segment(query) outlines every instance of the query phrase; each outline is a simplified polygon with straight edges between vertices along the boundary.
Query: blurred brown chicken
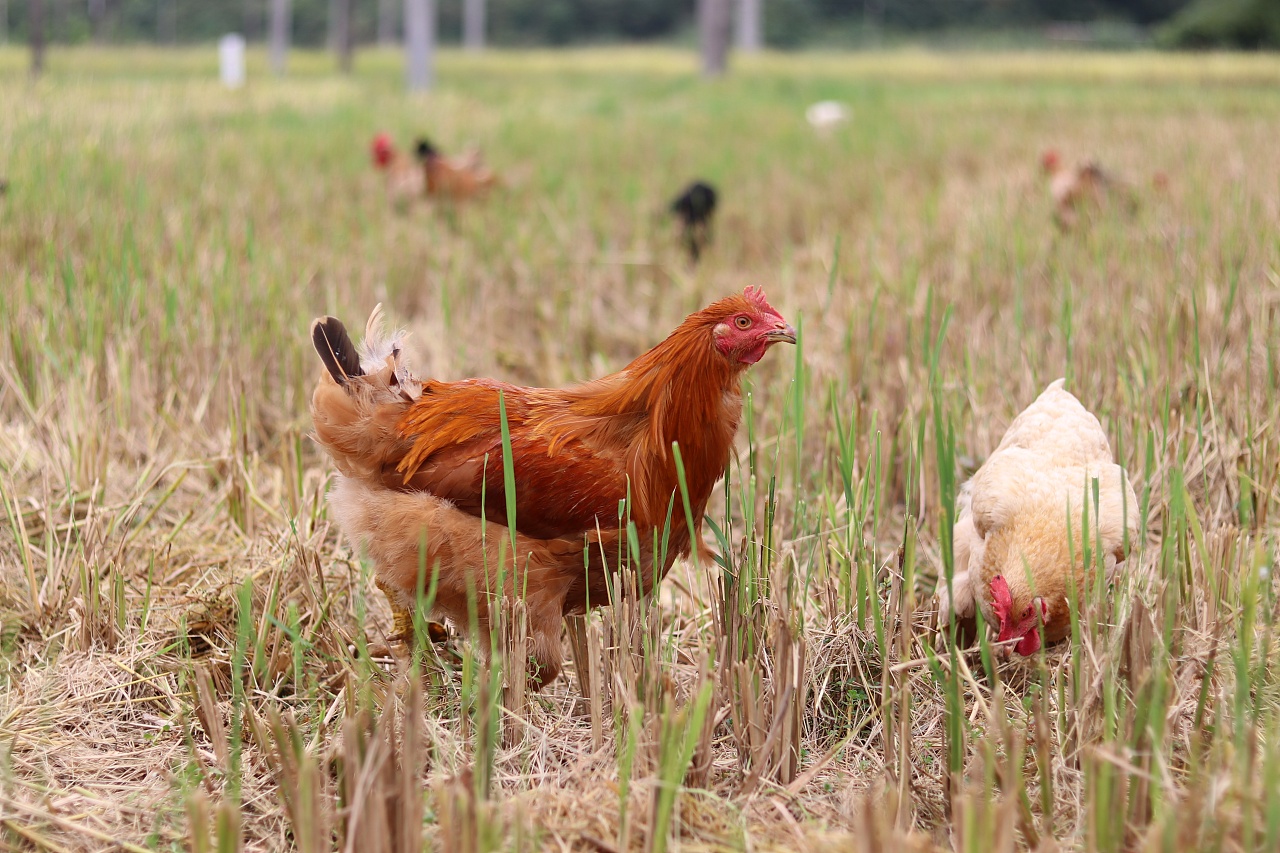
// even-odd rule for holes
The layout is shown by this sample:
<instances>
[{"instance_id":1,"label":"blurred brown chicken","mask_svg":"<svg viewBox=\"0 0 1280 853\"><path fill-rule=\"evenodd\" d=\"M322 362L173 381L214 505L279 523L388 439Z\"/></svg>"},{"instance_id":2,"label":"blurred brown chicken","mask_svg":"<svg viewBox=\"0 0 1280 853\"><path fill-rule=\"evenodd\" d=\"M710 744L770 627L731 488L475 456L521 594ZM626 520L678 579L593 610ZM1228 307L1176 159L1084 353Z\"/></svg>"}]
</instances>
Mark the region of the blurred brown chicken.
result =
<instances>
[{"instance_id":1,"label":"blurred brown chicken","mask_svg":"<svg viewBox=\"0 0 1280 853\"><path fill-rule=\"evenodd\" d=\"M398 336L383 335L375 308L359 355L341 322L328 316L314 322L312 340L326 368L311 399L315 436L340 472L329 499L334 518L346 534L367 549L396 616L397 634L406 631L421 570L425 588L436 587L434 611L465 627L474 611L478 629L488 632L494 595L519 595L526 603L533 642L533 687L547 684L561 671L560 618L609 601L621 556L631 553L640 591L649 592L676 559L695 548L706 504L728 463L741 412L741 375L776 342L795 342L795 332L755 289L750 288L689 316L670 336L617 373L564 390L521 387L482 378L451 382L417 379L408 369ZM510 508L504 484L503 411L508 431L514 493ZM629 544L618 514L623 503L639 539ZM515 568L512 572L510 529L515 526ZM507 578L500 588L496 575L505 565Z\"/></svg>"},{"instance_id":2,"label":"blurred brown chicken","mask_svg":"<svg viewBox=\"0 0 1280 853\"><path fill-rule=\"evenodd\" d=\"M424 174L427 195L455 201L482 195L499 184L499 177L483 163L483 159L478 150L472 150L463 156L451 158L445 156L435 148L429 140L422 138L416 144L416 153Z\"/></svg>"},{"instance_id":3,"label":"blurred brown chicken","mask_svg":"<svg viewBox=\"0 0 1280 853\"><path fill-rule=\"evenodd\" d=\"M1041 157L1042 170L1049 176L1050 193L1053 201L1055 222L1063 230L1074 228L1083 216L1095 215L1107 203L1118 203L1131 214L1137 207L1137 198L1131 186L1103 169L1097 161L1087 161L1072 167L1065 166L1056 150L1048 149Z\"/></svg>"},{"instance_id":4,"label":"blurred brown chicken","mask_svg":"<svg viewBox=\"0 0 1280 853\"><path fill-rule=\"evenodd\" d=\"M385 133L380 133L375 136L371 145L371 153L374 167L384 173L388 196L393 205L402 208L416 198L422 197L426 191L426 177L420 163L415 159L397 150L389 135Z\"/></svg>"}]
</instances>

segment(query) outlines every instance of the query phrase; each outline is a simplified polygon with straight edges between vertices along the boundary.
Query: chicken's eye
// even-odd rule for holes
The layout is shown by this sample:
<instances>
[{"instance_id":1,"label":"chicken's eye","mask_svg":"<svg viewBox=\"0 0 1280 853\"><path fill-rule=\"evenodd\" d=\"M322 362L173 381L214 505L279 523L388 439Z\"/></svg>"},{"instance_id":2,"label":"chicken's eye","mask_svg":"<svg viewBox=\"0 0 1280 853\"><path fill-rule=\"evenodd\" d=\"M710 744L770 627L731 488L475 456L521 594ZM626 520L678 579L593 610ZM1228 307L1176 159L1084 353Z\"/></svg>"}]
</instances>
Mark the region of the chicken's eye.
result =
<instances>
[{"instance_id":1,"label":"chicken's eye","mask_svg":"<svg viewBox=\"0 0 1280 853\"><path fill-rule=\"evenodd\" d=\"M740 329L745 330L751 327L752 323L751 319L744 315L740 315L735 319L736 326Z\"/></svg>"}]
</instances>

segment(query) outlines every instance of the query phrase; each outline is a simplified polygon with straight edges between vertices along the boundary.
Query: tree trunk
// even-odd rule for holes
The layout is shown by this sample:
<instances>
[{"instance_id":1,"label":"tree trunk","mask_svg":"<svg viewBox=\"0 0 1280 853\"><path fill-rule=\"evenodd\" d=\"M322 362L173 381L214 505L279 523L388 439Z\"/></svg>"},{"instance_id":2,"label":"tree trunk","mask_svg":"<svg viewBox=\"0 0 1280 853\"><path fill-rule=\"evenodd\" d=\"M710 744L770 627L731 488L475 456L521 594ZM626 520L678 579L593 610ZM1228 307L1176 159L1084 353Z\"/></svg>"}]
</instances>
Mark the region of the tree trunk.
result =
<instances>
[{"instance_id":1,"label":"tree trunk","mask_svg":"<svg viewBox=\"0 0 1280 853\"><path fill-rule=\"evenodd\" d=\"M256 0L243 0L242 11L242 33L247 41L251 41L260 34L262 26L261 3Z\"/></svg>"},{"instance_id":2,"label":"tree trunk","mask_svg":"<svg viewBox=\"0 0 1280 853\"><path fill-rule=\"evenodd\" d=\"M864 26L867 32L870 43L879 46L880 38L883 27L884 5L884 0L864 0Z\"/></svg>"},{"instance_id":3,"label":"tree trunk","mask_svg":"<svg viewBox=\"0 0 1280 853\"><path fill-rule=\"evenodd\" d=\"M177 13L176 0L161 0L161 4L157 11L157 40L164 44L172 44L176 42L177 20Z\"/></svg>"},{"instance_id":4,"label":"tree trunk","mask_svg":"<svg viewBox=\"0 0 1280 853\"><path fill-rule=\"evenodd\" d=\"M434 0L405 0L404 18L405 22L407 71L407 83L410 90L425 90L431 87L433 80L433 63L436 34L436 9Z\"/></svg>"},{"instance_id":5,"label":"tree trunk","mask_svg":"<svg viewBox=\"0 0 1280 853\"><path fill-rule=\"evenodd\" d=\"M703 77L717 77L723 75L726 70L731 28L730 0L698 0L698 19L702 59Z\"/></svg>"},{"instance_id":6,"label":"tree trunk","mask_svg":"<svg viewBox=\"0 0 1280 853\"><path fill-rule=\"evenodd\" d=\"M31 72L33 76L38 76L43 72L44 66L45 45L44 16L44 0L29 0L28 15L28 33L31 50Z\"/></svg>"},{"instance_id":7,"label":"tree trunk","mask_svg":"<svg viewBox=\"0 0 1280 853\"><path fill-rule=\"evenodd\" d=\"M291 15L290 0L271 0L270 13L270 64L273 71L277 74L284 74L286 70L291 30Z\"/></svg>"},{"instance_id":8,"label":"tree trunk","mask_svg":"<svg viewBox=\"0 0 1280 853\"><path fill-rule=\"evenodd\" d=\"M397 0L378 0L377 15L377 40L379 44L384 45L390 44L396 41L397 28L396 11L398 5Z\"/></svg>"},{"instance_id":9,"label":"tree trunk","mask_svg":"<svg viewBox=\"0 0 1280 853\"><path fill-rule=\"evenodd\" d=\"M8 16L8 0L0 0L0 45L7 44L9 35Z\"/></svg>"},{"instance_id":10,"label":"tree trunk","mask_svg":"<svg viewBox=\"0 0 1280 853\"><path fill-rule=\"evenodd\" d=\"M334 47L338 57L339 68L344 73L350 73L352 65L353 44L352 21L352 0L334 0L331 4L331 12L334 16L332 27L334 38Z\"/></svg>"},{"instance_id":11,"label":"tree trunk","mask_svg":"<svg viewBox=\"0 0 1280 853\"><path fill-rule=\"evenodd\" d=\"M464 34L464 44L467 50L476 51L482 50L485 46L486 32L486 0L464 0L464 18L463 22Z\"/></svg>"},{"instance_id":12,"label":"tree trunk","mask_svg":"<svg viewBox=\"0 0 1280 853\"><path fill-rule=\"evenodd\" d=\"M759 51L762 45L762 22L763 0L738 0L737 39L737 47L744 52L753 53Z\"/></svg>"},{"instance_id":13,"label":"tree trunk","mask_svg":"<svg viewBox=\"0 0 1280 853\"><path fill-rule=\"evenodd\" d=\"M105 34L106 0L89 0L88 5L88 14L90 21L91 32L94 42L102 42Z\"/></svg>"}]
</instances>

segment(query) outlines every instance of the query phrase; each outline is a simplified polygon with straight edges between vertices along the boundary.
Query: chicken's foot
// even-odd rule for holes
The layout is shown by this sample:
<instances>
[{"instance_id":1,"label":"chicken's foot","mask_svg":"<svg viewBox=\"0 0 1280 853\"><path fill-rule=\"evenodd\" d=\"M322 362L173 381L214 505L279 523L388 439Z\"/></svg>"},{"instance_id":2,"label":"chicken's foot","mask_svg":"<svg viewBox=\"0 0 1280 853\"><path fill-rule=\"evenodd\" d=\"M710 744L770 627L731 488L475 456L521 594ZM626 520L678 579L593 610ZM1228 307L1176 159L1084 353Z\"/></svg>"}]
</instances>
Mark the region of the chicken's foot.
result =
<instances>
[{"instance_id":1,"label":"chicken's foot","mask_svg":"<svg viewBox=\"0 0 1280 853\"><path fill-rule=\"evenodd\" d=\"M387 585L380 579L376 579L376 585L388 600L393 615L393 631L387 638L390 643L402 643L408 646L412 646L415 633L414 628L412 611L404 605L400 591ZM445 625L429 620L426 625L426 633L431 643L440 644L448 640L448 630Z\"/></svg>"}]
</instances>

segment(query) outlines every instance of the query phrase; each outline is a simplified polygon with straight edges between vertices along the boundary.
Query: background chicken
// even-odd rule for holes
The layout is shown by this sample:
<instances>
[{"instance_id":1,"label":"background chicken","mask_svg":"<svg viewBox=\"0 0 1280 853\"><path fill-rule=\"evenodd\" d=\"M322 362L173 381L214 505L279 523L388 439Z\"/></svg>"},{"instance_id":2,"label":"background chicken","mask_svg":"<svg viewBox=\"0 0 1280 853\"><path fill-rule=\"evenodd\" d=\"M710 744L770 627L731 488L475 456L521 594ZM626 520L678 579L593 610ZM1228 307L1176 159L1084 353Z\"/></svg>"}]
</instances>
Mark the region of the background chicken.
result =
<instances>
[{"instance_id":1,"label":"background chicken","mask_svg":"<svg viewBox=\"0 0 1280 853\"><path fill-rule=\"evenodd\" d=\"M838 101L825 100L811 104L805 111L806 121L819 133L829 133L837 127L847 123L850 118L850 110L846 104Z\"/></svg>"},{"instance_id":2,"label":"background chicken","mask_svg":"<svg viewBox=\"0 0 1280 853\"><path fill-rule=\"evenodd\" d=\"M682 228L682 239L693 263L697 263L703 249L710 242L712 230L712 222L717 203L717 193L712 184L699 180L691 183L671 203L670 210L680 220Z\"/></svg>"},{"instance_id":3,"label":"background chicken","mask_svg":"<svg viewBox=\"0 0 1280 853\"><path fill-rule=\"evenodd\" d=\"M1137 199L1131 187L1102 168L1096 161L1089 161L1070 167L1064 164L1056 150L1049 149L1042 156L1042 167L1050 181L1050 191L1054 206L1054 220L1064 230L1075 227L1082 215L1098 210L1110 199L1122 204L1127 211L1131 212L1136 209Z\"/></svg>"},{"instance_id":4,"label":"background chicken","mask_svg":"<svg viewBox=\"0 0 1280 853\"><path fill-rule=\"evenodd\" d=\"M1012 642L1017 653L1029 656L1041 646L1040 623L1047 643L1067 637L1070 630L1069 595L1079 599L1084 581L1082 522L1087 517L1089 550L1101 547L1101 562L1108 573L1125 560L1138 532L1138 503L1125 470L1115 462L1105 433L1098 420L1064 387L1061 379L1053 383L1013 421L996 450L961 489L954 532L955 569L950 600L944 579L939 586L939 625L947 624L953 611L958 619L973 618L975 603L1002 643ZM1098 505L1093 500L1093 481L1098 483Z\"/></svg>"},{"instance_id":5,"label":"background chicken","mask_svg":"<svg viewBox=\"0 0 1280 853\"><path fill-rule=\"evenodd\" d=\"M371 145L371 154L375 168L384 172L388 196L392 203L402 208L415 198L423 196L426 191L426 179L422 166L416 159L398 151L387 133L379 133L374 138Z\"/></svg>"},{"instance_id":6,"label":"background chicken","mask_svg":"<svg viewBox=\"0 0 1280 853\"><path fill-rule=\"evenodd\" d=\"M473 197L487 192L499 183L498 176L483 163L483 158L478 150L473 150L460 157L451 158L444 156L428 139L422 138L416 142L416 153L423 169L427 194L455 201Z\"/></svg>"},{"instance_id":7,"label":"background chicken","mask_svg":"<svg viewBox=\"0 0 1280 853\"><path fill-rule=\"evenodd\" d=\"M427 567L434 570L440 590L436 610L464 626L467 585L493 593L483 567L493 567L509 521L517 529L517 564L529 570L527 599L540 683L548 683L560 669L560 617L609 600L609 564L616 561L619 502L625 500L643 546L653 541L652 531L671 525L668 549L662 557L642 551L637 573L646 593L677 557L691 552L711 491L728 462L741 411L740 375L778 341L795 342L795 332L756 289L750 288L689 316L668 338L615 374L565 390L527 388L479 378L457 382L420 381L409 372L398 336L382 336L374 310L359 358L342 324L332 317L315 321L312 339L326 368L312 396L316 439L332 457L340 475L330 499L335 519L349 536L367 547L402 629L415 596L419 541L427 529ZM507 519L499 395L509 424L515 487L515 519ZM687 528L672 443L680 447L694 528ZM583 547L594 557L584 572ZM487 609L479 625L487 628Z\"/></svg>"}]
</instances>

